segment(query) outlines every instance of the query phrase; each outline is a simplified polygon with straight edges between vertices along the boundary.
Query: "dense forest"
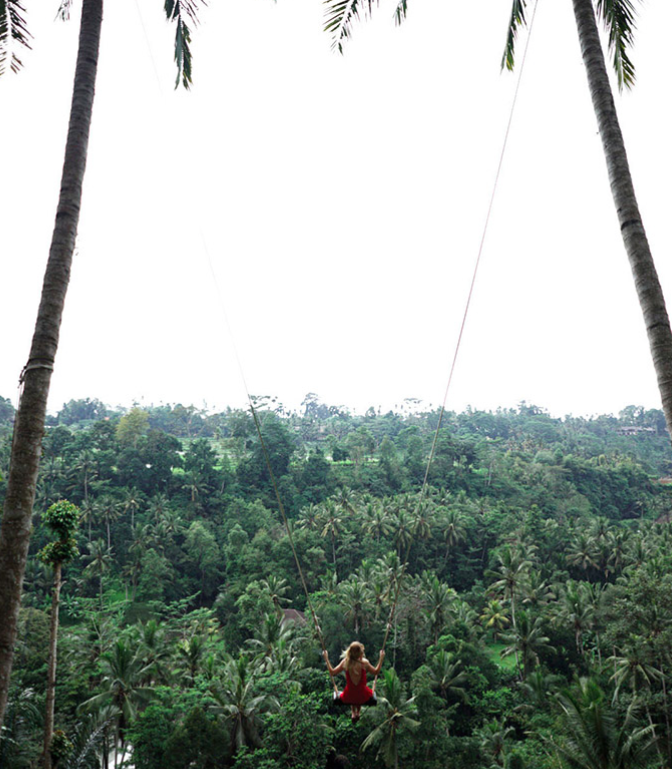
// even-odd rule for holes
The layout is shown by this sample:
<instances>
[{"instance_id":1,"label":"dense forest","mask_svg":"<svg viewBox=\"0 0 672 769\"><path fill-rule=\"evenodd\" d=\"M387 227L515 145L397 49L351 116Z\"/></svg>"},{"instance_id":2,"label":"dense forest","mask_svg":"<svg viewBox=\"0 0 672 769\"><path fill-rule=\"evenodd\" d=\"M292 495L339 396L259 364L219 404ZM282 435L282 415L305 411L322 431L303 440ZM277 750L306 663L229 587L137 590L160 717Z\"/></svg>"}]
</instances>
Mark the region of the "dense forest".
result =
<instances>
[{"instance_id":1,"label":"dense forest","mask_svg":"<svg viewBox=\"0 0 672 769\"><path fill-rule=\"evenodd\" d=\"M557 419L524 402L514 409L440 414L410 399L392 412L356 415L307 395L299 412L290 412L271 397L254 398L263 444L248 410L213 414L182 404L113 410L94 399L71 401L47 421L10 701L0 741L1 769L36 766L43 746L54 574L62 569L52 755L56 767L304 769L328 766L476 769L672 767L672 730L668 694L672 681L672 455L662 412L629 406L617 416ZM387 634L386 656L377 686L378 703L353 724L348 709L335 707L319 640L322 636L334 664L350 641L361 640L374 664ZM14 411L10 401L0 397L0 494L4 493ZM291 547L295 546L310 598L309 606ZM288 519L290 538L278 504L278 495Z\"/></svg>"}]
</instances>

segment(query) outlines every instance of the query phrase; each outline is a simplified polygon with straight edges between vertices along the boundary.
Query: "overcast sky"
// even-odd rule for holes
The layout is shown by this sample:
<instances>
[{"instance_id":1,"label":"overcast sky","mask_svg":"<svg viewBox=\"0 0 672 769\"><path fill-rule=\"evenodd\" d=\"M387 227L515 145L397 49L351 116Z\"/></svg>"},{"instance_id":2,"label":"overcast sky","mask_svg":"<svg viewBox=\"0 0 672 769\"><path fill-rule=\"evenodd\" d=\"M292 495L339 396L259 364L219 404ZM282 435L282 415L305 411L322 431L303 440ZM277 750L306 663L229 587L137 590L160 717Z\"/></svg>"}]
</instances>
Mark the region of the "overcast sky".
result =
<instances>
[{"instance_id":1,"label":"overcast sky","mask_svg":"<svg viewBox=\"0 0 672 769\"><path fill-rule=\"evenodd\" d=\"M190 94L173 90L172 35L158 0L115 0L107 5L79 238L49 405L56 412L69 398L96 397L109 404L179 402L218 407L243 405L245 392L234 348L252 394L271 394L296 407L307 392L358 410L392 407L408 396L441 403L505 132L516 76L498 71L510 8L509 0L413 0L401 29L392 24L393 3L382 1L370 21L358 23L342 57L331 52L319 0L212 0L193 39L194 86ZM616 412L628 404L660 406L646 338L612 203L569 1L540 0L511 134L448 408L497 408L527 400L559 416ZM0 81L2 172L0 199L3 262L1 395L16 401L18 375L27 357L56 206L76 52L78 9L68 25L53 21L57 3L29 4L34 43L20 75ZM635 50L638 85L616 99L644 221L667 296L671 290L672 134L667 50L672 11L670 0L648 0L642 8Z\"/></svg>"}]
</instances>

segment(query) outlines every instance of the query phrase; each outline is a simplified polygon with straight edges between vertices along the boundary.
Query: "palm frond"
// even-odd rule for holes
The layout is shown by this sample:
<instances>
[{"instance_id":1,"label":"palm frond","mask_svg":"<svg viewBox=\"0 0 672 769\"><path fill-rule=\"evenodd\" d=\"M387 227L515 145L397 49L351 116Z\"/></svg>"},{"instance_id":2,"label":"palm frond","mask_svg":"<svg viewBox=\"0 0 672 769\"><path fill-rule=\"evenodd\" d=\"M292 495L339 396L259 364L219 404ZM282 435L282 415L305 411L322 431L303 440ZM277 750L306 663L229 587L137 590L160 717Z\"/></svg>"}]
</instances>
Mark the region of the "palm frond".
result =
<instances>
[{"instance_id":1,"label":"palm frond","mask_svg":"<svg viewBox=\"0 0 672 769\"><path fill-rule=\"evenodd\" d=\"M398 26L406 19L408 10L407 6L408 0L399 0L399 1L395 10L395 24Z\"/></svg>"},{"instance_id":2,"label":"palm frond","mask_svg":"<svg viewBox=\"0 0 672 769\"><path fill-rule=\"evenodd\" d=\"M62 21L69 21L70 17L72 4L73 0L61 0L56 16L56 18Z\"/></svg>"},{"instance_id":3,"label":"palm frond","mask_svg":"<svg viewBox=\"0 0 672 769\"><path fill-rule=\"evenodd\" d=\"M513 0L512 7L511 16L509 24L505 49L501 63L501 69L505 68L512 72L514 66L515 44L520 26L526 24L525 12L526 6L526 0Z\"/></svg>"},{"instance_id":4,"label":"palm frond","mask_svg":"<svg viewBox=\"0 0 672 769\"><path fill-rule=\"evenodd\" d=\"M605 26L608 34L609 50L612 56L612 61L617 77L619 90L632 87L635 79L635 72L633 63L629 57L628 52L634 41L635 19L636 13L634 3L630 0L597 0L596 9L597 17Z\"/></svg>"},{"instance_id":5,"label":"palm frond","mask_svg":"<svg viewBox=\"0 0 672 769\"><path fill-rule=\"evenodd\" d=\"M332 49L336 49L343 54L343 42L352 35L352 24L355 19L359 19L361 13L367 17L370 16L375 0L323 0L326 7L324 31L331 33L332 37Z\"/></svg>"},{"instance_id":6,"label":"palm frond","mask_svg":"<svg viewBox=\"0 0 672 769\"><path fill-rule=\"evenodd\" d=\"M25 9L20 0L0 0L0 76L4 74L8 60L10 70L15 73L22 67L22 62L18 52L23 48L31 49L30 42L31 36L28 30L25 18Z\"/></svg>"},{"instance_id":7,"label":"palm frond","mask_svg":"<svg viewBox=\"0 0 672 769\"><path fill-rule=\"evenodd\" d=\"M179 86L181 81L184 88L188 90L192 83L191 28L198 24L198 0L165 0L164 7L167 20L176 24L174 58L177 68L175 88ZM200 0L203 5L207 5L206 0Z\"/></svg>"}]
</instances>

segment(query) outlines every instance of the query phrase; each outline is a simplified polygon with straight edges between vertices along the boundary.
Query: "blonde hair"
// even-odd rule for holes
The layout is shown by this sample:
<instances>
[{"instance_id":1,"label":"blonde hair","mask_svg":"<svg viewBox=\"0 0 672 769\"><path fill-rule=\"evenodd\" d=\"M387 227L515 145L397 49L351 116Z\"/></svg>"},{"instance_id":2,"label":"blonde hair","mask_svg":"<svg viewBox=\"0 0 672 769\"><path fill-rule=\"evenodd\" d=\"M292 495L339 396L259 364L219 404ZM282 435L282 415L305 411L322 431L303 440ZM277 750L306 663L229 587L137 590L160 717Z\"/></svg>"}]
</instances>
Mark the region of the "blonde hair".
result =
<instances>
[{"instance_id":1,"label":"blonde hair","mask_svg":"<svg viewBox=\"0 0 672 769\"><path fill-rule=\"evenodd\" d=\"M351 643L347 650L344 652L345 668L349 671L353 663L360 662L364 659L364 645L357 641Z\"/></svg>"}]
</instances>

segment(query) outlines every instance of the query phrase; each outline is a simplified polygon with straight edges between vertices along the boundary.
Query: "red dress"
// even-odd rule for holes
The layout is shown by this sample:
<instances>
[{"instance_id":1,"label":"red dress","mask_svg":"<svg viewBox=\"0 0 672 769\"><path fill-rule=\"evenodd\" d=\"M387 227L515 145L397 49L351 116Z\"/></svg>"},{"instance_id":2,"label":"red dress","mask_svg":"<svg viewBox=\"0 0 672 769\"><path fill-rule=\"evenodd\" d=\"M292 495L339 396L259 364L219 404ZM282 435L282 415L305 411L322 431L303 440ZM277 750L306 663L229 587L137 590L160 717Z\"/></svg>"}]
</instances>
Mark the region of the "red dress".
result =
<instances>
[{"instance_id":1,"label":"red dress","mask_svg":"<svg viewBox=\"0 0 672 769\"><path fill-rule=\"evenodd\" d=\"M349 674L348 669L345 670L346 678L346 686L344 690L340 695L341 701L347 704L354 705L361 705L366 703L374 696L372 691L367 685L367 678L366 671L362 665L361 670L361 677L359 683L355 684Z\"/></svg>"}]
</instances>

